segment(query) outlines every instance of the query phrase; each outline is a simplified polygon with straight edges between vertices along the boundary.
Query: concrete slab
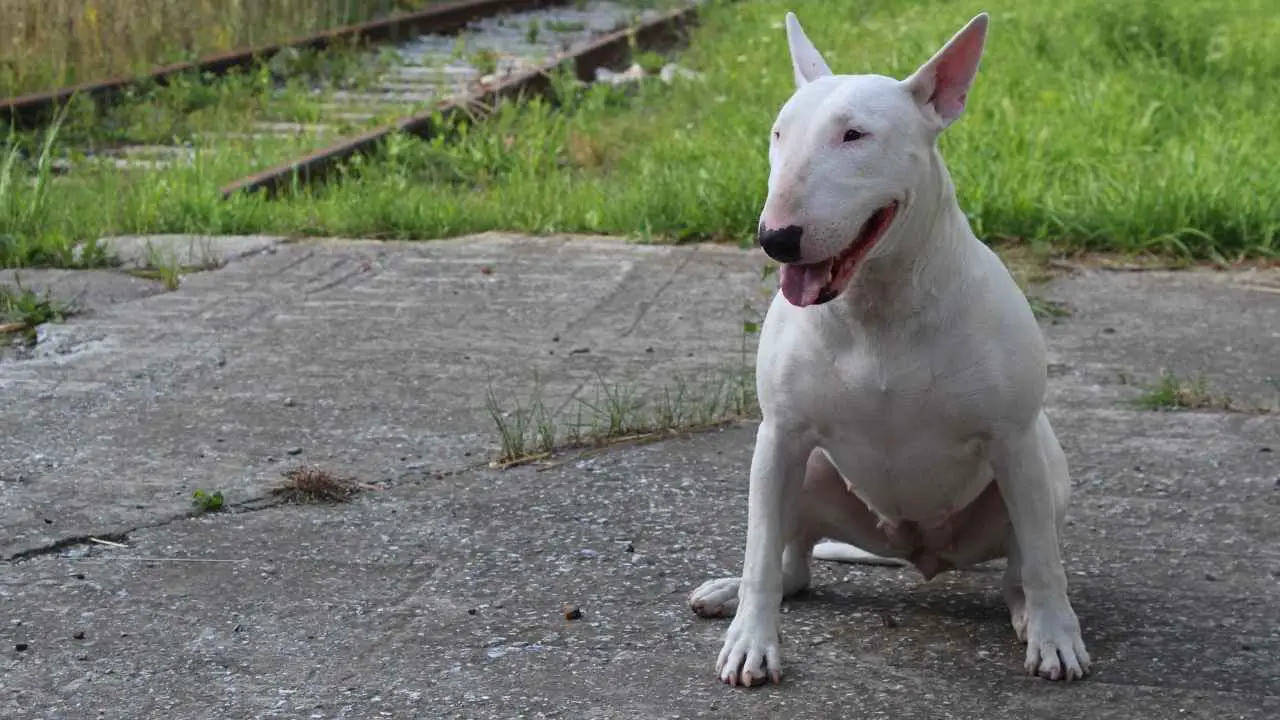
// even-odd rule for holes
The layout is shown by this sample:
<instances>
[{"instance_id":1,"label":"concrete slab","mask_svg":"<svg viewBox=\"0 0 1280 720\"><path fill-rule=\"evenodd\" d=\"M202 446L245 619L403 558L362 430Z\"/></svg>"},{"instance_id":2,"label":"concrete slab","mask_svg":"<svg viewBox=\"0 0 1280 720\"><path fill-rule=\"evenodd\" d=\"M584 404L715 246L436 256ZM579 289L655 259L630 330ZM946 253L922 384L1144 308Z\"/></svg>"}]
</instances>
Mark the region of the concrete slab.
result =
<instances>
[{"instance_id":1,"label":"concrete slab","mask_svg":"<svg viewBox=\"0 0 1280 720\"><path fill-rule=\"evenodd\" d=\"M726 248L626 247L612 240L551 238L532 241L494 234L446 242L400 244L320 241L286 245L215 272L188 275L178 291L107 307L63 325L45 326L46 345L59 350L0 365L0 394L6 409L0 423L0 506L0 557L29 551L81 533L114 533L186 512L193 489L222 490L230 503L251 500L276 483L287 461L316 462L375 482L415 465L450 471L488 461L498 435L484 404L488 387L505 399L527 397L539 380L549 403L559 406L573 393L590 393L601 378L643 389L743 361L742 303L757 297L760 259Z\"/></svg>"},{"instance_id":2,"label":"concrete slab","mask_svg":"<svg viewBox=\"0 0 1280 720\"><path fill-rule=\"evenodd\" d=\"M77 312L86 313L118 303L141 299L164 292L164 285L159 281L108 270L23 269L19 270L0 270L0 285L14 289L23 288L42 296L47 295L61 302L72 304Z\"/></svg>"},{"instance_id":3,"label":"concrete slab","mask_svg":"<svg viewBox=\"0 0 1280 720\"><path fill-rule=\"evenodd\" d=\"M1084 392L1080 400L1112 401L1136 396L1135 386L1150 383L1166 370L1188 379L1203 374L1211 393L1226 396L1242 407L1280 411L1280 269L1227 272L1204 271L1120 272L1089 271L1056 279L1044 294L1049 298L1064 301L1075 310L1075 318L1050 326L1052 361L1057 364L1053 371L1069 373L1071 381L1054 386L1064 393Z\"/></svg>"},{"instance_id":4,"label":"concrete slab","mask_svg":"<svg viewBox=\"0 0 1280 720\"><path fill-rule=\"evenodd\" d=\"M200 269L215 269L229 262L272 249L287 238L277 236L222 236L172 234L139 236L135 235L105 237L98 242L108 256L117 259L124 268L153 269L160 267L174 267Z\"/></svg>"},{"instance_id":5,"label":"concrete slab","mask_svg":"<svg viewBox=\"0 0 1280 720\"><path fill-rule=\"evenodd\" d=\"M699 581L739 570L752 424L499 472L483 466L497 442L484 409L484 388L521 393L536 368L553 399L581 390L598 373L653 389L672 375L740 362L742 304L758 302L760 257L730 249L621 246L608 240L489 236L423 244L321 242L290 245L190 278L175 292L114 305L61 327L101 336L65 355L0 364L0 549L3 553L0 712L14 718L147 717L838 717L1271 718L1280 712L1280 421L1275 414L1138 411L1126 404L1140 389L1113 378L1199 371L1241 400L1266 398L1280 296L1240 287L1241 275L1092 273L1059 279L1045 293L1073 304L1076 315L1045 327L1055 354L1050 406L1071 460L1077 490L1066 541L1072 592L1098 667L1091 680L1065 688L1023 677L994 572L974 571L927 582L901 569L819 565L810 595L788 603L784 622L785 685L748 692L721 687L710 672L726 623L693 619L684 597ZM379 486L341 506L267 506L259 501L284 466L312 461ZM220 515L181 516L195 487L223 489L234 508ZM124 547L82 542L107 533ZM581 619L565 620L564 605L579 607Z\"/></svg>"}]
</instances>

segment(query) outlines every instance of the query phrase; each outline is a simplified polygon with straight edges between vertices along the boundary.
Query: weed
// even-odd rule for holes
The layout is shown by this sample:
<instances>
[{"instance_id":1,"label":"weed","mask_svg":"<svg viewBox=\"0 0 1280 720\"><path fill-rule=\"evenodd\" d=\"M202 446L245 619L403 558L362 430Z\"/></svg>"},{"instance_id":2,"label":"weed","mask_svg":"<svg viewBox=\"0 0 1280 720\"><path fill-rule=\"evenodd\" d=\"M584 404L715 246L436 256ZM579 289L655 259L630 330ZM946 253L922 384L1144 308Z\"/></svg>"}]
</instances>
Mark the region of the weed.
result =
<instances>
[{"instance_id":1,"label":"weed","mask_svg":"<svg viewBox=\"0 0 1280 720\"><path fill-rule=\"evenodd\" d=\"M0 285L0 335L15 333L20 333L25 344L30 345L36 341L37 327L48 322L61 322L75 311L74 305L54 300L48 292L42 296L27 288L23 288L19 278L13 288L6 285Z\"/></svg>"},{"instance_id":2,"label":"weed","mask_svg":"<svg viewBox=\"0 0 1280 720\"><path fill-rule=\"evenodd\" d=\"M188 250L188 257L184 260L176 249L149 242L145 245L145 267L128 270L129 274L144 278L159 280L167 290L175 290L179 287L183 275L213 269L219 266L220 262L215 256L211 245L206 241L200 245L198 257L194 248Z\"/></svg>"},{"instance_id":3,"label":"weed","mask_svg":"<svg viewBox=\"0 0 1280 720\"><path fill-rule=\"evenodd\" d=\"M526 41L531 45L537 44L540 31L540 24L537 19L531 20L526 30Z\"/></svg>"},{"instance_id":4,"label":"weed","mask_svg":"<svg viewBox=\"0 0 1280 720\"><path fill-rule=\"evenodd\" d=\"M33 164L21 144L13 136L7 140L0 163L0 266L17 267L32 265L50 265L73 266L89 258L82 256L78 261L60 229L47 227L48 219L58 213L59 195L53 191L53 164L55 143L69 107L65 105L40 140ZM96 245L88 249L90 256L97 250Z\"/></svg>"},{"instance_id":5,"label":"weed","mask_svg":"<svg viewBox=\"0 0 1280 720\"><path fill-rule=\"evenodd\" d=\"M1205 409L1211 408L1231 409L1230 398L1216 398L1208 391L1206 379L1201 374L1190 380L1182 379L1172 372L1162 371L1158 380L1141 394L1134 402L1140 409L1153 410Z\"/></svg>"},{"instance_id":6,"label":"weed","mask_svg":"<svg viewBox=\"0 0 1280 720\"><path fill-rule=\"evenodd\" d=\"M160 280L166 289L171 291L177 289L181 280L181 267L173 253L164 253L155 246L149 243L146 248L148 270L149 269L156 273L156 277Z\"/></svg>"},{"instance_id":7,"label":"weed","mask_svg":"<svg viewBox=\"0 0 1280 720\"><path fill-rule=\"evenodd\" d=\"M221 491L217 491L209 493L202 489L196 489L192 495L192 504L195 509L195 514L200 514L218 512L222 510L224 506L224 499Z\"/></svg>"},{"instance_id":8,"label":"weed","mask_svg":"<svg viewBox=\"0 0 1280 720\"><path fill-rule=\"evenodd\" d=\"M1033 294L1027 294L1026 297L1034 315L1038 318L1045 319L1058 319L1071 316L1073 312L1069 305L1063 302L1044 298Z\"/></svg>"},{"instance_id":9,"label":"weed","mask_svg":"<svg viewBox=\"0 0 1280 720\"><path fill-rule=\"evenodd\" d=\"M542 398L541 385L535 373L535 395L531 407L532 420L534 424L534 437L538 451L545 454L551 453L556 447L559 425L554 415L547 407Z\"/></svg>"},{"instance_id":10,"label":"weed","mask_svg":"<svg viewBox=\"0 0 1280 720\"><path fill-rule=\"evenodd\" d=\"M633 55L633 62L641 67L648 74L656 74L660 72L662 68L666 63L666 59L660 54L649 51L641 51Z\"/></svg>"},{"instance_id":11,"label":"weed","mask_svg":"<svg viewBox=\"0 0 1280 720\"><path fill-rule=\"evenodd\" d=\"M473 54L470 61L472 65L482 77L494 74L497 69L499 56L497 52L491 49L482 49Z\"/></svg>"},{"instance_id":12,"label":"weed","mask_svg":"<svg viewBox=\"0 0 1280 720\"><path fill-rule=\"evenodd\" d=\"M717 426L734 420L753 416L756 412L752 374L735 368L692 380L679 377L649 393L643 393L638 385L622 382L611 382L599 375L591 390L590 399L575 395L570 401L568 417L553 416L537 391L526 401L512 401L510 410L490 391L485 403L498 434L500 450L493 466L507 467L548 457L557 450L608 446L622 442L650 439Z\"/></svg>"},{"instance_id":13,"label":"weed","mask_svg":"<svg viewBox=\"0 0 1280 720\"><path fill-rule=\"evenodd\" d=\"M607 382L603 376L597 375L596 396L593 402L582 401L592 413L592 418L604 421L597 425L593 423L592 434L599 437L618 437L644 429L643 414L644 403L638 396L634 387L624 384Z\"/></svg>"},{"instance_id":14,"label":"weed","mask_svg":"<svg viewBox=\"0 0 1280 720\"><path fill-rule=\"evenodd\" d=\"M584 31L586 27L584 23L577 21L570 21L555 19L549 19L546 24L546 29L552 32L561 33L571 33Z\"/></svg>"},{"instance_id":15,"label":"weed","mask_svg":"<svg viewBox=\"0 0 1280 720\"><path fill-rule=\"evenodd\" d=\"M351 478L339 477L330 472L314 467L301 466L281 473L287 479L284 484L273 489L272 493L288 502L301 503L338 503L350 500L361 491L363 486Z\"/></svg>"},{"instance_id":16,"label":"weed","mask_svg":"<svg viewBox=\"0 0 1280 720\"><path fill-rule=\"evenodd\" d=\"M501 449L501 460L506 461L525 457L529 423L531 415L529 410L516 401L514 410L506 411L491 386L486 394L486 408L499 433Z\"/></svg>"},{"instance_id":17,"label":"weed","mask_svg":"<svg viewBox=\"0 0 1280 720\"><path fill-rule=\"evenodd\" d=\"M712 427L758 414L753 365L751 337L758 332L758 321L748 321L743 324L742 357L737 365L691 379L676 374L668 383L647 392L631 383L609 381L598 372L588 400L581 392L570 398L568 412L557 415L550 411L544 399L541 381L535 373L533 391L526 401L501 402L491 386L486 396L486 408L498 433L500 452L493 466L507 467L544 458L561 449L606 446L622 442L649 439Z\"/></svg>"}]
</instances>

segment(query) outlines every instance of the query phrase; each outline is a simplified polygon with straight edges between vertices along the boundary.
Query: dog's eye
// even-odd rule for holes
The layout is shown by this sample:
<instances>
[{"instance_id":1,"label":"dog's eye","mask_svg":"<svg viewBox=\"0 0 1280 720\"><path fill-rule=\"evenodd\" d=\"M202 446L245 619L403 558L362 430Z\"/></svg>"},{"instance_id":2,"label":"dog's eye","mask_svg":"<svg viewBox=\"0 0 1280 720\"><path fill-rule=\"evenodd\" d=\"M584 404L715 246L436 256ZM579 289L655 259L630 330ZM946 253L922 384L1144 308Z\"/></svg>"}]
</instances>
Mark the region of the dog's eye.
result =
<instances>
[{"instance_id":1,"label":"dog's eye","mask_svg":"<svg viewBox=\"0 0 1280 720\"><path fill-rule=\"evenodd\" d=\"M771 133L773 134L772 135L773 139L778 140L780 139L780 132L776 130Z\"/></svg>"},{"instance_id":2,"label":"dog's eye","mask_svg":"<svg viewBox=\"0 0 1280 720\"><path fill-rule=\"evenodd\" d=\"M843 138L843 142L853 142L863 137L865 133L852 129L850 129L845 131Z\"/></svg>"}]
</instances>

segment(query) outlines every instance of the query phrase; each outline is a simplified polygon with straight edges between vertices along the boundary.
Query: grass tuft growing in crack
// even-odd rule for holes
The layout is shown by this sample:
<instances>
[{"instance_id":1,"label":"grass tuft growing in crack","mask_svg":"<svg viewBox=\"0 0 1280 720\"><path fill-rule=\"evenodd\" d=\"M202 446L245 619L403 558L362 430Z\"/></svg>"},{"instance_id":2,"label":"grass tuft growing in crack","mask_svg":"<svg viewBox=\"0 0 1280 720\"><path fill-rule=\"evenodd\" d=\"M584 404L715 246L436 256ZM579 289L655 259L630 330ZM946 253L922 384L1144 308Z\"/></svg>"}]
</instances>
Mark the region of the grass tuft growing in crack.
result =
<instances>
[{"instance_id":1,"label":"grass tuft growing in crack","mask_svg":"<svg viewBox=\"0 0 1280 720\"><path fill-rule=\"evenodd\" d=\"M738 359L730 366L689 378L678 373L660 387L644 389L633 383L612 382L597 372L588 399L578 392L559 413L549 410L540 378L535 374L533 391L525 401L501 402L491 385L486 396L486 408L495 425L501 450L490 466L503 468L544 459L560 449L603 447L630 441L642 441L719 426L732 421L759 416L753 355L763 316L744 300L741 342ZM767 281L777 270L772 263L762 269L761 281ZM776 291L766 283L760 287L765 300Z\"/></svg>"},{"instance_id":2,"label":"grass tuft growing in crack","mask_svg":"<svg viewBox=\"0 0 1280 720\"><path fill-rule=\"evenodd\" d=\"M1160 377L1141 394L1133 403L1141 409L1157 411L1171 411L1189 409L1211 409L1230 410L1235 409L1230 398L1225 396L1215 396L1209 390L1206 378L1201 374L1191 378L1182 378L1172 372L1162 371Z\"/></svg>"},{"instance_id":3,"label":"grass tuft growing in crack","mask_svg":"<svg viewBox=\"0 0 1280 720\"><path fill-rule=\"evenodd\" d=\"M365 488L353 478L337 476L331 472L316 467L300 466L281 473L287 481L272 490L272 494L289 502L304 504L332 504L350 501Z\"/></svg>"},{"instance_id":4,"label":"grass tuft growing in crack","mask_svg":"<svg viewBox=\"0 0 1280 720\"><path fill-rule=\"evenodd\" d=\"M1052 300L1033 294L1027 293L1026 297L1034 316L1040 319L1059 319L1071 316L1073 312L1069 305L1063 302Z\"/></svg>"},{"instance_id":5,"label":"grass tuft growing in crack","mask_svg":"<svg viewBox=\"0 0 1280 720\"><path fill-rule=\"evenodd\" d=\"M128 274L138 277L160 281L167 290L176 290L180 285L184 275L215 269L221 265L221 261L217 258L210 244L207 241L201 244L198 257L194 249L188 251L185 261L177 250L148 242L145 248L145 266L128 270Z\"/></svg>"},{"instance_id":6,"label":"grass tuft growing in crack","mask_svg":"<svg viewBox=\"0 0 1280 720\"><path fill-rule=\"evenodd\" d=\"M683 378L676 378L648 396L635 384L609 382L603 379L596 380L591 398L572 397L565 414L554 416L536 395L525 402L512 401L513 409L505 410L492 392L486 403L498 434L500 450L492 465L504 468L546 458L557 451L575 448L600 447L716 427L729 421L749 418L756 413L754 388L740 387L746 377L735 370L693 383ZM744 398L751 398L749 407Z\"/></svg>"},{"instance_id":7,"label":"grass tuft growing in crack","mask_svg":"<svg viewBox=\"0 0 1280 720\"><path fill-rule=\"evenodd\" d=\"M526 444L529 440L529 425L531 414L529 409L516 400L513 409L506 409L491 386L486 393L486 409L498 430L501 449L500 461L507 461L527 457ZM534 402L541 406L540 399L536 393Z\"/></svg>"},{"instance_id":8,"label":"grass tuft growing in crack","mask_svg":"<svg viewBox=\"0 0 1280 720\"><path fill-rule=\"evenodd\" d=\"M221 491L208 492L202 489L196 489L192 495L192 500L193 512L198 515L208 513L218 512L224 509L224 498Z\"/></svg>"},{"instance_id":9,"label":"grass tuft growing in crack","mask_svg":"<svg viewBox=\"0 0 1280 720\"><path fill-rule=\"evenodd\" d=\"M18 277L14 287L0 284L0 335L19 333L27 345L35 343L37 327L48 322L62 322L67 317L75 313L74 304L55 300L49 292L41 295L28 288L23 288Z\"/></svg>"},{"instance_id":10,"label":"grass tuft growing in crack","mask_svg":"<svg viewBox=\"0 0 1280 720\"><path fill-rule=\"evenodd\" d=\"M609 381L598 374L588 397L574 396L558 416L549 409L538 385L527 399L502 403L491 388L486 399L486 407L498 433L500 451L492 466L508 467L546 458L558 450L601 447L632 441L646 440L714 427L736 420L756 416L754 372L735 367L690 379L680 375L648 394L635 384Z\"/></svg>"}]
</instances>

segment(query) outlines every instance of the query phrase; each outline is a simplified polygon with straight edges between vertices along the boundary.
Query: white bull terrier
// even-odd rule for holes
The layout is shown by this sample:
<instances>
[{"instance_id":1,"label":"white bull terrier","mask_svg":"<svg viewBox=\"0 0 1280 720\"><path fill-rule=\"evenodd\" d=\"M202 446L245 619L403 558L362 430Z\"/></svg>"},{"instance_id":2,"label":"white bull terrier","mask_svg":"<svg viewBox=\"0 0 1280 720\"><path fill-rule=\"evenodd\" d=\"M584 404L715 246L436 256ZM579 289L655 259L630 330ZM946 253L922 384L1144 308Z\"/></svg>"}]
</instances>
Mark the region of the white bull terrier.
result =
<instances>
[{"instance_id":1,"label":"white bull terrier","mask_svg":"<svg viewBox=\"0 0 1280 720\"><path fill-rule=\"evenodd\" d=\"M715 666L722 681L749 686L780 678L779 623L781 599L808 587L810 559L911 564L926 577L1001 557L1009 559L1002 586L1017 637L1027 643L1025 670L1050 679L1080 679L1091 664L1068 595L1059 539L1070 491L1067 461L1043 408L1047 375L1045 342L1031 308L1005 266L971 231L935 141L961 114L984 47L989 16L980 13L905 81L879 75L834 76L791 12L786 25L797 90L782 108L772 129L768 196L760 219L759 244L780 265L780 286L763 323L757 359L757 386L762 415L750 468L747 533L742 575L705 582L690 595L691 608L702 617L734 616Z\"/></svg>"}]
</instances>

